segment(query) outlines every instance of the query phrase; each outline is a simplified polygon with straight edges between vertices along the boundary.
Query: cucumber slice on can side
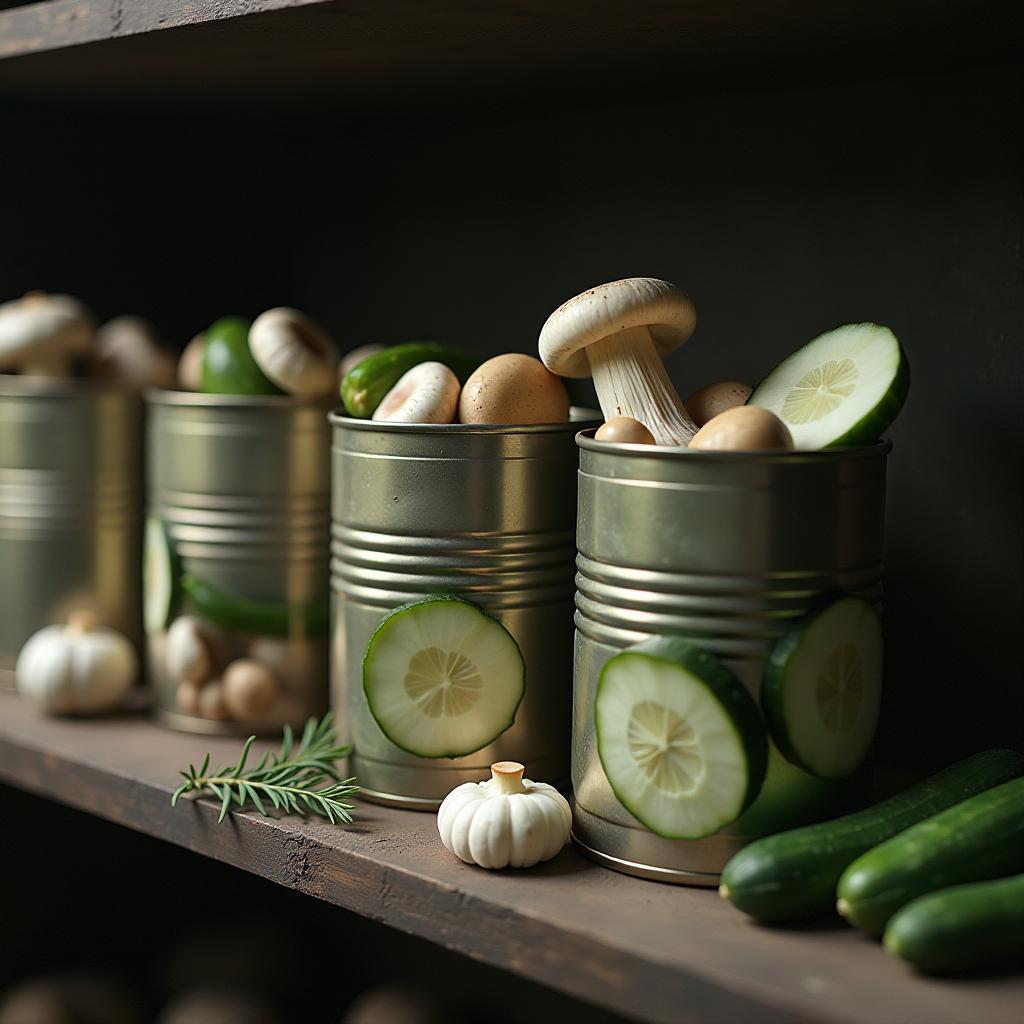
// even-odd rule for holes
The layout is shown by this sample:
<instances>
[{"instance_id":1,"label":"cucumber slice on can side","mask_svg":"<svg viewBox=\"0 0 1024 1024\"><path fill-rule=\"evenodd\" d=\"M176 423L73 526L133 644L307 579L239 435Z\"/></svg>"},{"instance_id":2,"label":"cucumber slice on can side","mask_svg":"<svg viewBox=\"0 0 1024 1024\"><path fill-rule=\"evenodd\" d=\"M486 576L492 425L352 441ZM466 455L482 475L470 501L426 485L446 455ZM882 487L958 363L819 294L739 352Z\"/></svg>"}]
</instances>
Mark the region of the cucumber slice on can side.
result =
<instances>
[{"instance_id":1,"label":"cucumber slice on can side","mask_svg":"<svg viewBox=\"0 0 1024 1024\"><path fill-rule=\"evenodd\" d=\"M776 643L766 665L761 700L772 738L788 761L819 777L836 780L850 775L862 764L873 740L878 722L883 672L883 647L881 623L872 605L859 597L845 596L806 617Z\"/></svg>"},{"instance_id":2,"label":"cucumber slice on can side","mask_svg":"<svg viewBox=\"0 0 1024 1024\"><path fill-rule=\"evenodd\" d=\"M180 597L180 583L181 567L165 524L159 517L151 516L146 519L144 533L142 574L143 578L143 611L144 625L147 633L158 632L168 627L177 613Z\"/></svg>"},{"instance_id":3,"label":"cucumber slice on can side","mask_svg":"<svg viewBox=\"0 0 1024 1024\"><path fill-rule=\"evenodd\" d=\"M781 362L755 389L746 403L769 409L783 420L791 432L796 449L810 450L874 443L900 412L909 388L909 363L896 337L888 328L870 323L845 325L818 337Z\"/></svg>"},{"instance_id":4,"label":"cucumber slice on can side","mask_svg":"<svg viewBox=\"0 0 1024 1024\"><path fill-rule=\"evenodd\" d=\"M765 777L768 750L765 730L754 700L736 677L714 656L678 638L654 638L614 656L602 670L594 705L598 753L608 781L621 805L657 836L674 839L695 839L708 836L735 820L757 795Z\"/></svg>"},{"instance_id":5,"label":"cucumber slice on can side","mask_svg":"<svg viewBox=\"0 0 1024 1024\"><path fill-rule=\"evenodd\" d=\"M525 691L525 665L517 643L505 627L469 601L448 595L432 597L403 606L388 615L371 636L363 661L363 685L370 712L387 738L403 751L425 758L466 756L490 744L512 725Z\"/></svg>"}]
</instances>

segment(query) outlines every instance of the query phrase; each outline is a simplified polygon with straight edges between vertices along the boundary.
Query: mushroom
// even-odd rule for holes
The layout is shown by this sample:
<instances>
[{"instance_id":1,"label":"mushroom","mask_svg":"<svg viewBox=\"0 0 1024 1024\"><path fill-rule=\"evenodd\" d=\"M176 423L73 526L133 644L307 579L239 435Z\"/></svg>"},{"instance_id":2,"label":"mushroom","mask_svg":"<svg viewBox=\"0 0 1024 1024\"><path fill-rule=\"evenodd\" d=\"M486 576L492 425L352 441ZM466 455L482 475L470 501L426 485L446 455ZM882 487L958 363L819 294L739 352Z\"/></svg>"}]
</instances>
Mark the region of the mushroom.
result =
<instances>
[{"instance_id":1,"label":"mushroom","mask_svg":"<svg viewBox=\"0 0 1024 1024\"><path fill-rule=\"evenodd\" d=\"M465 382L459 404L459 420L464 423L493 424L530 424L564 422L569 419L570 401L564 383L535 357L517 353L495 356L479 366Z\"/></svg>"},{"instance_id":2,"label":"mushroom","mask_svg":"<svg viewBox=\"0 0 1024 1024\"><path fill-rule=\"evenodd\" d=\"M90 367L95 376L121 380L141 390L148 387L173 388L176 378L176 361L174 355L160 343L151 324L140 317L127 315L111 319L97 330L94 356L90 361Z\"/></svg>"},{"instance_id":3,"label":"mushroom","mask_svg":"<svg viewBox=\"0 0 1024 1024\"><path fill-rule=\"evenodd\" d=\"M745 405L729 409L710 420L697 433L689 444L690 449L715 450L751 451L794 448L794 442L789 430L783 421L773 413L761 407Z\"/></svg>"},{"instance_id":4,"label":"mushroom","mask_svg":"<svg viewBox=\"0 0 1024 1024\"><path fill-rule=\"evenodd\" d=\"M696 430L662 363L661 355L681 346L692 334L697 319L690 299L673 284L653 278L632 278L597 286L563 304L547 320L539 336L539 351L544 364L555 373L570 377L592 376L604 419L626 416L647 425L659 445L685 446Z\"/></svg>"},{"instance_id":5,"label":"mushroom","mask_svg":"<svg viewBox=\"0 0 1024 1024\"><path fill-rule=\"evenodd\" d=\"M178 707L184 714L195 716L199 714L199 703L200 687L187 679L178 684L175 693L175 699Z\"/></svg>"},{"instance_id":6,"label":"mushroom","mask_svg":"<svg viewBox=\"0 0 1024 1024\"><path fill-rule=\"evenodd\" d=\"M253 358L267 378L287 393L311 397L327 395L335 390L340 357L334 343L326 333L306 315L295 309L278 306L259 315L249 329L249 347Z\"/></svg>"},{"instance_id":7,"label":"mushroom","mask_svg":"<svg viewBox=\"0 0 1024 1024\"><path fill-rule=\"evenodd\" d=\"M233 661L227 668L222 678L224 704L229 714L234 718L242 720L258 719L264 715L275 705L279 692L279 683L274 673L268 666L254 659L244 658Z\"/></svg>"},{"instance_id":8,"label":"mushroom","mask_svg":"<svg viewBox=\"0 0 1024 1024\"><path fill-rule=\"evenodd\" d=\"M698 429L716 416L728 409L744 405L752 392L751 386L738 381L723 381L707 385L692 394L685 402L685 408Z\"/></svg>"},{"instance_id":9,"label":"mushroom","mask_svg":"<svg viewBox=\"0 0 1024 1024\"><path fill-rule=\"evenodd\" d=\"M205 625L196 616L184 615L174 620L167 633L165 661L167 671L171 679L176 682L187 681L202 687L215 673L215 641Z\"/></svg>"},{"instance_id":10,"label":"mushroom","mask_svg":"<svg viewBox=\"0 0 1024 1024\"><path fill-rule=\"evenodd\" d=\"M603 424L595 433L595 440L610 443L655 444L654 437L645 425L629 417L614 417Z\"/></svg>"},{"instance_id":11,"label":"mushroom","mask_svg":"<svg viewBox=\"0 0 1024 1024\"><path fill-rule=\"evenodd\" d=\"M366 358L384 350L386 346L377 343L363 345L351 350L343 356L338 369L338 381L339 387L342 378L351 370Z\"/></svg>"},{"instance_id":12,"label":"mushroom","mask_svg":"<svg viewBox=\"0 0 1024 1024\"><path fill-rule=\"evenodd\" d=\"M460 388L459 381L453 371L440 362L429 361L418 364L403 374L379 404L372 417L376 421L419 423L450 423L454 420L459 401Z\"/></svg>"},{"instance_id":13,"label":"mushroom","mask_svg":"<svg viewBox=\"0 0 1024 1024\"><path fill-rule=\"evenodd\" d=\"M205 336L202 332L191 339L179 357L177 368L177 388L184 391L202 391L202 370L205 342Z\"/></svg>"},{"instance_id":14,"label":"mushroom","mask_svg":"<svg viewBox=\"0 0 1024 1024\"><path fill-rule=\"evenodd\" d=\"M197 712L200 717L212 720L225 720L228 716L224 701L223 688L221 680L213 680L199 690L197 700Z\"/></svg>"},{"instance_id":15,"label":"mushroom","mask_svg":"<svg viewBox=\"0 0 1024 1024\"><path fill-rule=\"evenodd\" d=\"M41 372L47 375L68 375L70 360L88 349L94 335L94 322L90 313L78 300L66 295L53 295L40 292L30 292L23 297L0 305L0 371L15 370Z\"/></svg>"}]
</instances>

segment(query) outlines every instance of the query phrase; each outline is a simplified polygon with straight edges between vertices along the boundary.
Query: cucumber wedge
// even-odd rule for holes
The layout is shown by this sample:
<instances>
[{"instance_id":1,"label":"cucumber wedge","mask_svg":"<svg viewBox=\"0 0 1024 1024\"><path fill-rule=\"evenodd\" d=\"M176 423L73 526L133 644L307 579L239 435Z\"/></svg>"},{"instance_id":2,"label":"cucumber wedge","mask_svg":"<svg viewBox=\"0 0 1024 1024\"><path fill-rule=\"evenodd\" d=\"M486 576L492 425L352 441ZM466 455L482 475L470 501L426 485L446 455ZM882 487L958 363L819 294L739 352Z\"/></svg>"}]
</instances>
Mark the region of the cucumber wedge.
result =
<instances>
[{"instance_id":1,"label":"cucumber wedge","mask_svg":"<svg viewBox=\"0 0 1024 1024\"><path fill-rule=\"evenodd\" d=\"M329 599L304 602L284 602L255 599L228 593L213 585L186 572L181 579L181 586L198 614L225 629L270 636L287 636L294 635L313 636L327 633L329 626Z\"/></svg>"},{"instance_id":2,"label":"cucumber wedge","mask_svg":"<svg viewBox=\"0 0 1024 1024\"><path fill-rule=\"evenodd\" d=\"M910 963L921 972L929 974L948 974L1024 961L1024 873L1004 879L960 885L929 894L914 900L894 915L884 932L884 944L890 953Z\"/></svg>"},{"instance_id":3,"label":"cucumber wedge","mask_svg":"<svg viewBox=\"0 0 1024 1024\"><path fill-rule=\"evenodd\" d=\"M177 613L180 597L180 585L181 567L164 522L156 516L146 518L143 547L143 611L145 628L148 634L158 632L168 627Z\"/></svg>"},{"instance_id":4,"label":"cucumber wedge","mask_svg":"<svg viewBox=\"0 0 1024 1024\"><path fill-rule=\"evenodd\" d=\"M506 627L464 599L443 595L404 605L387 616L371 636L363 661L363 686L371 714L389 740L404 751L425 758L466 756L490 744L512 725L525 691L525 664L518 646Z\"/></svg>"},{"instance_id":5,"label":"cucumber wedge","mask_svg":"<svg viewBox=\"0 0 1024 1024\"><path fill-rule=\"evenodd\" d=\"M882 633L880 620L872 605L859 597L843 596L803 619L777 642L767 662L761 698L771 737L788 761L821 778L840 780L855 771L865 759L876 731L882 687Z\"/></svg>"},{"instance_id":6,"label":"cucumber wedge","mask_svg":"<svg viewBox=\"0 0 1024 1024\"><path fill-rule=\"evenodd\" d=\"M888 328L869 323L846 325L819 336L782 362L757 386L746 403L768 408L787 424L797 449L809 450L874 443L900 412L909 388L909 365L899 342Z\"/></svg>"},{"instance_id":7,"label":"cucumber wedge","mask_svg":"<svg viewBox=\"0 0 1024 1024\"><path fill-rule=\"evenodd\" d=\"M604 666L596 693L595 716L598 753L607 778L619 802L641 823L660 837L691 840L709 835L735 820L759 793L767 767L767 737L755 703L738 679L714 656L678 638L653 638L614 657Z\"/></svg>"}]
</instances>

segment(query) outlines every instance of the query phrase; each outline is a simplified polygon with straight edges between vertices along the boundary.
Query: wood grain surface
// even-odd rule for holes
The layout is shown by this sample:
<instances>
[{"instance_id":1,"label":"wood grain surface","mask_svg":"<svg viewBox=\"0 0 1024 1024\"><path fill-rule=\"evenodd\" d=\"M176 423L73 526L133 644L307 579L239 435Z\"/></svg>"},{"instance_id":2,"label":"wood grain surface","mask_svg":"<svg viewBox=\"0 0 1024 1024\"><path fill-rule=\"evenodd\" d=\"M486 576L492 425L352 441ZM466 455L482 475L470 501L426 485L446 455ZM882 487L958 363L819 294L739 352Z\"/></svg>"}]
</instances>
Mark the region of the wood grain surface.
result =
<instances>
[{"instance_id":1,"label":"wood grain surface","mask_svg":"<svg viewBox=\"0 0 1024 1024\"><path fill-rule=\"evenodd\" d=\"M917 979L872 942L845 928L769 930L756 927L709 892L660 885L615 874L591 864L569 848L551 863L527 872L485 872L462 864L442 849L432 816L359 804L356 824L345 829L295 819L269 820L242 812L218 827L214 803L187 801L172 810L168 803L178 769L211 749L215 759L233 760L237 743L175 734L130 715L88 722L46 719L11 694L0 694L0 780L226 863L614 1011L648 1021L788 1021L956 1024L1014 1024L1024 1018L1024 979L1011 976L952 982Z\"/></svg>"}]
</instances>

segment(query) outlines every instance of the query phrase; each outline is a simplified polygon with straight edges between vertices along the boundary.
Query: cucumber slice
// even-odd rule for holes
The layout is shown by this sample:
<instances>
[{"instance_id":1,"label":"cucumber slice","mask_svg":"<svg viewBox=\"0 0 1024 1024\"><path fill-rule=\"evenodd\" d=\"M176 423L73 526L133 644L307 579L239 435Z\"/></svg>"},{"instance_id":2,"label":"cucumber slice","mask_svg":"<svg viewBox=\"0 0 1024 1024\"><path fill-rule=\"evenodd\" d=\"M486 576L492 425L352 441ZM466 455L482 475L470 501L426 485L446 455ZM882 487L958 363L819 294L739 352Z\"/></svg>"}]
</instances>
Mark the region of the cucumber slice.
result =
<instances>
[{"instance_id":1,"label":"cucumber slice","mask_svg":"<svg viewBox=\"0 0 1024 1024\"><path fill-rule=\"evenodd\" d=\"M782 362L755 388L747 403L769 409L787 424L797 449L813 450L841 446L870 444L878 439L900 411L909 389L909 365L899 342L889 329L870 323L846 325L819 336Z\"/></svg>"},{"instance_id":2,"label":"cucumber slice","mask_svg":"<svg viewBox=\"0 0 1024 1024\"><path fill-rule=\"evenodd\" d=\"M738 679L716 657L678 638L655 638L614 656L603 669L597 690L595 714L598 753L606 775L619 802L641 823L659 836L675 839L695 839L710 835L736 819L755 798L765 778L768 740L755 703Z\"/></svg>"},{"instance_id":3,"label":"cucumber slice","mask_svg":"<svg viewBox=\"0 0 1024 1024\"><path fill-rule=\"evenodd\" d=\"M146 519L144 532L143 573L143 585L144 623L147 633L159 632L168 627L176 615L180 601L180 583L181 567L164 522L157 517L151 516Z\"/></svg>"},{"instance_id":4,"label":"cucumber slice","mask_svg":"<svg viewBox=\"0 0 1024 1024\"><path fill-rule=\"evenodd\" d=\"M464 599L446 595L427 598L396 609L383 620L371 637L363 661L364 690L371 713L388 739L405 752L426 758L461 757L487 746L512 725L525 690L525 665L517 643L503 625Z\"/></svg>"},{"instance_id":5,"label":"cucumber slice","mask_svg":"<svg viewBox=\"0 0 1024 1024\"><path fill-rule=\"evenodd\" d=\"M858 597L844 596L806 617L776 643L767 663L761 698L771 737L787 759L815 776L833 780L847 777L862 764L873 740L878 720L883 674L883 643L880 619L871 604Z\"/></svg>"}]
</instances>

